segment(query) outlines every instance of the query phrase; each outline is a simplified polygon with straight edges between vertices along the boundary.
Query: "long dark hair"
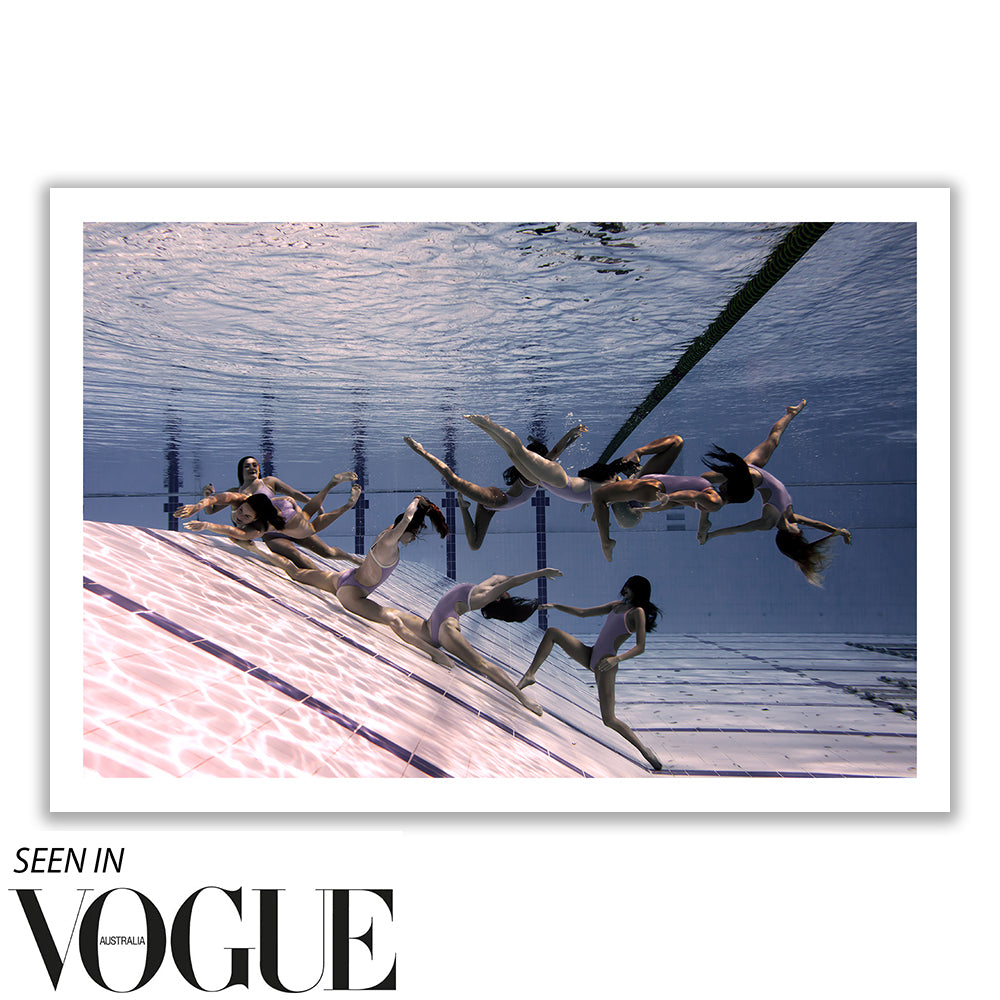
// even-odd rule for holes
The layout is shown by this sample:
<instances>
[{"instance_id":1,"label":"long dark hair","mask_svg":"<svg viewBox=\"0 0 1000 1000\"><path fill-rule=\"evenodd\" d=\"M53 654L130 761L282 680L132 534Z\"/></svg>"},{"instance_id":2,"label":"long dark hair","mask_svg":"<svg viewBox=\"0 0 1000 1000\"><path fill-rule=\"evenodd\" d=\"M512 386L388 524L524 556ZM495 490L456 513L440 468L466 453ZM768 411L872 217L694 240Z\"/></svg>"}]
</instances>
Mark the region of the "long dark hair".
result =
<instances>
[{"instance_id":1,"label":"long dark hair","mask_svg":"<svg viewBox=\"0 0 1000 1000\"><path fill-rule=\"evenodd\" d=\"M701 460L710 469L723 475L726 479L724 499L730 503L744 503L752 499L755 489L748 465L743 458L735 453L728 452L713 443L712 448Z\"/></svg>"},{"instance_id":2,"label":"long dark hair","mask_svg":"<svg viewBox=\"0 0 1000 1000\"><path fill-rule=\"evenodd\" d=\"M239 460L237 468L237 478L236 480L238 484L242 485L243 481L243 464L248 459L254 459L256 462L256 456L251 454L252 455L245 455ZM259 461L258 466L259 468Z\"/></svg>"},{"instance_id":3,"label":"long dark hair","mask_svg":"<svg viewBox=\"0 0 1000 1000\"><path fill-rule=\"evenodd\" d=\"M642 465L638 462L629 462L622 458L618 458L609 463L598 462L578 471L577 475L581 478L600 483L607 482L620 472L632 479L639 471Z\"/></svg>"},{"instance_id":4,"label":"long dark hair","mask_svg":"<svg viewBox=\"0 0 1000 1000\"><path fill-rule=\"evenodd\" d=\"M510 622L524 622L536 611L539 603L537 599L527 599L508 595L497 599L480 609L481 614L488 619L495 619Z\"/></svg>"},{"instance_id":5,"label":"long dark hair","mask_svg":"<svg viewBox=\"0 0 1000 1000\"><path fill-rule=\"evenodd\" d=\"M825 537L815 542L809 543L801 532L790 532L780 528L775 534L775 542L780 552L796 563L810 584L822 588L822 574L833 555L828 551L832 536Z\"/></svg>"},{"instance_id":6,"label":"long dark hair","mask_svg":"<svg viewBox=\"0 0 1000 1000\"><path fill-rule=\"evenodd\" d=\"M269 524L278 530L282 530L285 526L286 522L268 497L262 493L256 493L248 496L244 503L250 506L256 516L254 521L244 527L249 530L265 531Z\"/></svg>"},{"instance_id":7,"label":"long dark hair","mask_svg":"<svg viewBox=\"0 0 1000 1000\"><path fill-rule=\"evenodd\" d=\"M520 473L516 467L512 465L503 471L503 478L506 485L512 486L519 480L526 485L531 486L536 484L527 479ZM548 454L548 450L545 444L533 436L530 436L526 446L527 450L531 451L544 457Z\"/></svg>"},{"instance_id":8,"label":"long dark hair","mask_svg":"<svg viewBox=\"0 0 1000 1000\"><path fill-rule=\"evenodd\" d=\"M420 495L418 498L419 502L416 510L406 529L416 537L426 528L426 521L429 520L434 529L438 532L441 538L447 537L449 530L445 516L439 508L424 496ZM395 518L394 526L398 524L405 515L405 511Z\"/></svg>"},{"instance_id":9,"label":"long dark hair","mask_svg":"<svg viewBox=\"0 0 1000 1000\"><path fill-rule=\"evenodd\" d=\"M655 630L656 620L659 613L659 608L650 601L651 585L647 578L640 576L632 576L624 584L621 591L622 597L626 588L630 588L632 593L632 602L634 606L643 608L645 616L645 627L647 632Z\"/></svg>"}]
</instances>

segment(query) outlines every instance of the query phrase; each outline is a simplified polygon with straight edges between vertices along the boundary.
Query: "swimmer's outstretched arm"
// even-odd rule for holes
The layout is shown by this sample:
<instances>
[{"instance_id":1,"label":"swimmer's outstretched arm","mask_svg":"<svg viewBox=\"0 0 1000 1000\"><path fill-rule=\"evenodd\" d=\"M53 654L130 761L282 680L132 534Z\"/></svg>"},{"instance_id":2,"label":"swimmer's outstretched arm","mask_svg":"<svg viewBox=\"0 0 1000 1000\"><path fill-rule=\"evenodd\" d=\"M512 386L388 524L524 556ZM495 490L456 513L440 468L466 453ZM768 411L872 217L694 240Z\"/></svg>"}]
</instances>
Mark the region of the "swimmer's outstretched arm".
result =
<instances>
[{"instance_id":1,"label":"swimmer's outstretched arm","mask_svg":"<svg viewBox=\"0 0 1000 1000\"><path fill-rule=\"evenodd\" d=\"M588 429L585 425L579 424L567 431L560 439L547 453L545 457L550 461L554 461L559 458L566 448L575 441Z\"/></svg>"},{"instance_id":2,"label":"swimmer's outstretched arm","mask_svg":"<svg viewBox=\"0 0 1000 1000\"><path fill-rule=\"evenodd\" d=\"M847 529L837 528L823 522L814 520L798 514L791 513L788 518L796 523L824 531L830 535L843 537L846 544L852 544L851 539L851 534Z\"/></svg>"},{"instance_id":3,"label":"swimmer's outstretched arm","mask_svg":"<svg viewBox=\"0 0 1000 1000\"><path fill-rule=\"evenodd\" d=\"M543 577L554 579L563 575L561 571L557 569L547 567L542 569L522 574L510 575L497 574L475 585L469 595L468 603L471 611L479 610L499 598L506 592Z\"/></svg>"},{"instance_id":4,"label":"swimmer's outstretched arm","mask_svg":"<svg viewBox=\"0 0 1000 1000\"><path fill-rule=\"evenodd\" d=\"M539 608L549 608L579 617L588 617L609 614L618 602L610 602L607 604L589 608L581 608L554 603L539 604Z\"/></svg>"},{"instance_id":5,"label":"swimmer's outstretched arm","mask_svg":"<svg viewBox=\"0 0 1000 1000\"><path fill-rule=\"evenodd\" d=\"M777 523L773 517L761 516L760 518L738 525L730 526L706 532L703 540L699 537L699 541L703 542L715 538L730 535L760 531L765 531L775 528ZM699 529L699 536L702 535Z\"/></svg>"},{"instance_id":6,"label":"swimmer's outstretched arm","mask_svg":"<svg viewBox=\"0 0 1000 1000\"><path fill-rule=\"evenodd\" d=\"M713 489L699 491L693 490L679 491L664 495L660 494L659 503L659 509L667 509L671 505L676 504L712 513L720 510L724 504L718 493Z\"/></svg>"},{"instance_id":7,"label":"swimmer's outstretched arm","mask_svg":"<svg viewBox=\"0 0 1000 1000\"><path fill-rule=\"evenodd\" d=\"M232 526L215 524L203 521L191 521L183 525L186 530L197 531L206 531L227 536L237 541L252 541L258 539L262 536L262 532L257 530L243 529Z\"/></svg>"},{"instance_id":8,"label":"swimmer's outstretched arm","mask_svg":"<svg viewBox=\"0 0 1000 1000\"><path fill-rule=\"evenodd\" d=\"M182 505L174 511L174 518L188 518L207 508L212 508L211 514L228 506L241 503L247 499L248 494L232 491L229 491L207 497L195 505Z\"/></svg>"},{"instance_id":9,"label":"swimmer's outstretched arm","mask_svg":"<svg viewBox=\"0 0 1000 1000\"><path fill-rule=\"evenodd\" d=\"M394 544L398 544L402 536L409 528L409 526L419 506L421 500L426 498L418 495L411 500L403 514L398 524L390 528L383 532L381 537L385 540Z\"/></svg>"}]
</instances>

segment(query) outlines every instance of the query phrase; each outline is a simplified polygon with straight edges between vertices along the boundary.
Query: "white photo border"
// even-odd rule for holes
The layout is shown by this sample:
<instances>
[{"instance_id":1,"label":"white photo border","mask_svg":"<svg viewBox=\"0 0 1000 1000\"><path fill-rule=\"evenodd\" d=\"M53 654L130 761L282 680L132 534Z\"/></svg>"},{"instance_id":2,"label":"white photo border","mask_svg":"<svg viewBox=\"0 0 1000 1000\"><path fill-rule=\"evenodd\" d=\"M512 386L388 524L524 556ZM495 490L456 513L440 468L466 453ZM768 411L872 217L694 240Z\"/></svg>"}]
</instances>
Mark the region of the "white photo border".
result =
<instances>
[{"instance_id":1,"label":"white photo border","mask_svg":"<svg viewBox=\"0 0 1000 1000\"><path fill-rule=\"evenodd\" d=\"M179 782L174 778L108 779L85 771L82 762L82 525L66 522L65 496L83 495L83 319L82 235L85 222L153 220L186 221L441 221L608 218L738 222L776 219L845 222L912 222L917 224L918 471L932 455L935 467L948 469L950 457L950 367L950 190L944 187L828 188L392 188L53 188L50 192L50 470L61 491L51 499L50 524L58 526L50 557L50 810L54 812L336 812L340 813L653 812L943 812L950 810L950 538L925 517L917 522L920 703L917 776L910 778L815 780L676 777L668 785L649 779L456 779L438 782L397 779L345 779L338 783L335 805L316 793L316 779L225 779ZM933 496L935 525L951 524L949 495L939 490ZM929 506L928 477L917 478L918 513Z\"/></svg>"}]
</instances>

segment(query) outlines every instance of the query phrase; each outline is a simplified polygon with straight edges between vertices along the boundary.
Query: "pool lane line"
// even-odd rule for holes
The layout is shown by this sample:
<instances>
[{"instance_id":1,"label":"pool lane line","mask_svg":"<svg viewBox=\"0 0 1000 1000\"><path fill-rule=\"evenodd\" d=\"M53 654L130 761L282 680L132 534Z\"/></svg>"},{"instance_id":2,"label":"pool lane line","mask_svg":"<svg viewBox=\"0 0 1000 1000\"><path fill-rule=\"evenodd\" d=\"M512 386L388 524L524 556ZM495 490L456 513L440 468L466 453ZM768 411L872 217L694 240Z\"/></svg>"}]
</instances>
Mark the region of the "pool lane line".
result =
<instances>
[{"instance_id":1,"label":"pool lane line","mask_svg":"<svg viewBox=\"0 0 1000 1000\"><path fill-rule=\"evenodd\" d=\"M809 683L858 697L867 704L891 710L915 719L917 709L900 707L895 703L879 698L863 696L858 686L814 677L797 667L783 665L763 657L756 656L739 649L734 649L714 640L704 639L700 641L723 650L769 666L775 670L805 678ZM857 669L861 673L869 673L868 667ZM843 669L839 672L849 672Z\"/></svg>"},{"instance_id":2,"label":"pool lane line","mask_svg":"<svg viewBox=\"0 0 1000 1000\"><path fill-rule=\"evenodd\" d=\"M451 776L432 763L400 746L379 733L364 726L292 684L212 641L120 594L84 576L83 585L85 590L112 603L179 638L196 648L217 658L265 684L294 702L316 711L348 731L389 752L407 764L432 777L447 777Z\"/></svg>"},{"instance_id":3,"label":"pool lane line","mask_svg":"<svg viewBox=\"0 0 1000 1000\"><path fill-rule=\"evenodd\" d=\"M757 727L705 727L691 726L687 727L675 726L633 726L634 731L668 733L694 732L703 733L732 733L781 736L786 735L856 737L869 738L873 737L896 738L916 740L916 733L881 732L801 729L772 729Z\"/></svg>"},{"instance_id":4,"label":"pool lane line","mask_svg":"<svg viewBox=\"0 0 1000 1000\"><path fill-rule=\"evenodd\" d=\"M759 270L738 289L723 309L702 334L695 338L670 372L662 378L633 412L614 436L597 461L606 463L617 449L664 398L722 338L808 251L831 228L834 223L801 223L794 226L775 247Z\"/></svg>"},{"instance_id":5,"label":"pool lane line","mask_svg":"<svg viewBox=\"0 0 1000 1000\"><path fill-rule=\"evenodd\" d=\"M173 547L187 556L241 585L362 652L442 696L467 711L500 729L517 740L542 752L548 757L582 777L589 778L596 777L582 768L537 743L505 723L416 673L401 666L389 658L378 653L329 625L286 603L242 577L220 566L171 539L162 538L151 529L137 528L163 544ZM618 754L644 770L643 766L615 748L611 748L553 713L549 713L574 731ZM479 677L478 672L470 671Z\"/></svg>"}]
</instances>

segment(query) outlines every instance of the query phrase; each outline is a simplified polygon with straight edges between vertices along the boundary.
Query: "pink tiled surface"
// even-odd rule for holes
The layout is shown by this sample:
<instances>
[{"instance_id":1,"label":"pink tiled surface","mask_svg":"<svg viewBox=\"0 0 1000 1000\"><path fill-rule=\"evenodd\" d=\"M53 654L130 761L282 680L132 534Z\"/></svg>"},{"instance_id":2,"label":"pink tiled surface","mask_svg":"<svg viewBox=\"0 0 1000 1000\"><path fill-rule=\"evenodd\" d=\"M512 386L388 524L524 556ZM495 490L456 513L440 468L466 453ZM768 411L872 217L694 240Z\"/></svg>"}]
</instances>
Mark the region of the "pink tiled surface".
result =
<instances>
[{"instance_id":1,"label":"pink tiled surface","mask_svg":"<svg viewBox=\"0 0 1000 1000\"><path fill-rule=\"evenodd\" d=\"M465 667L441 668L385 630L345 613L332 595L300 587L267 562L220 539L91 523L85 526L85 575L291 684L401 748L395 754L204 650L89 592L83 594L83 767L104 777L422 777L408 759L413 753L455 777L574 777L559 757L597 777L639 777L650 774L637 751L601 723L593 676L558 653L549 660L531 691L547 712L541 719L525 711L510 695ZM617 711L673 771L792 771L852 774L913 774L916 722L845 692L847 682L904 669L906 665L847 648L841 638L726 636L719 643L688 636L656 636L643 656L618 672ZM463 631L483 654L519 676L539 639L535 626L489 623L472 614L463 620ZM385 603L424 611L450 583L422 567L405 563L379 592ZM266 594L224 576L192 556L228 570ZM73 685L81 675L66 670L53 682Z\"/></svg>"}]
</instances>

